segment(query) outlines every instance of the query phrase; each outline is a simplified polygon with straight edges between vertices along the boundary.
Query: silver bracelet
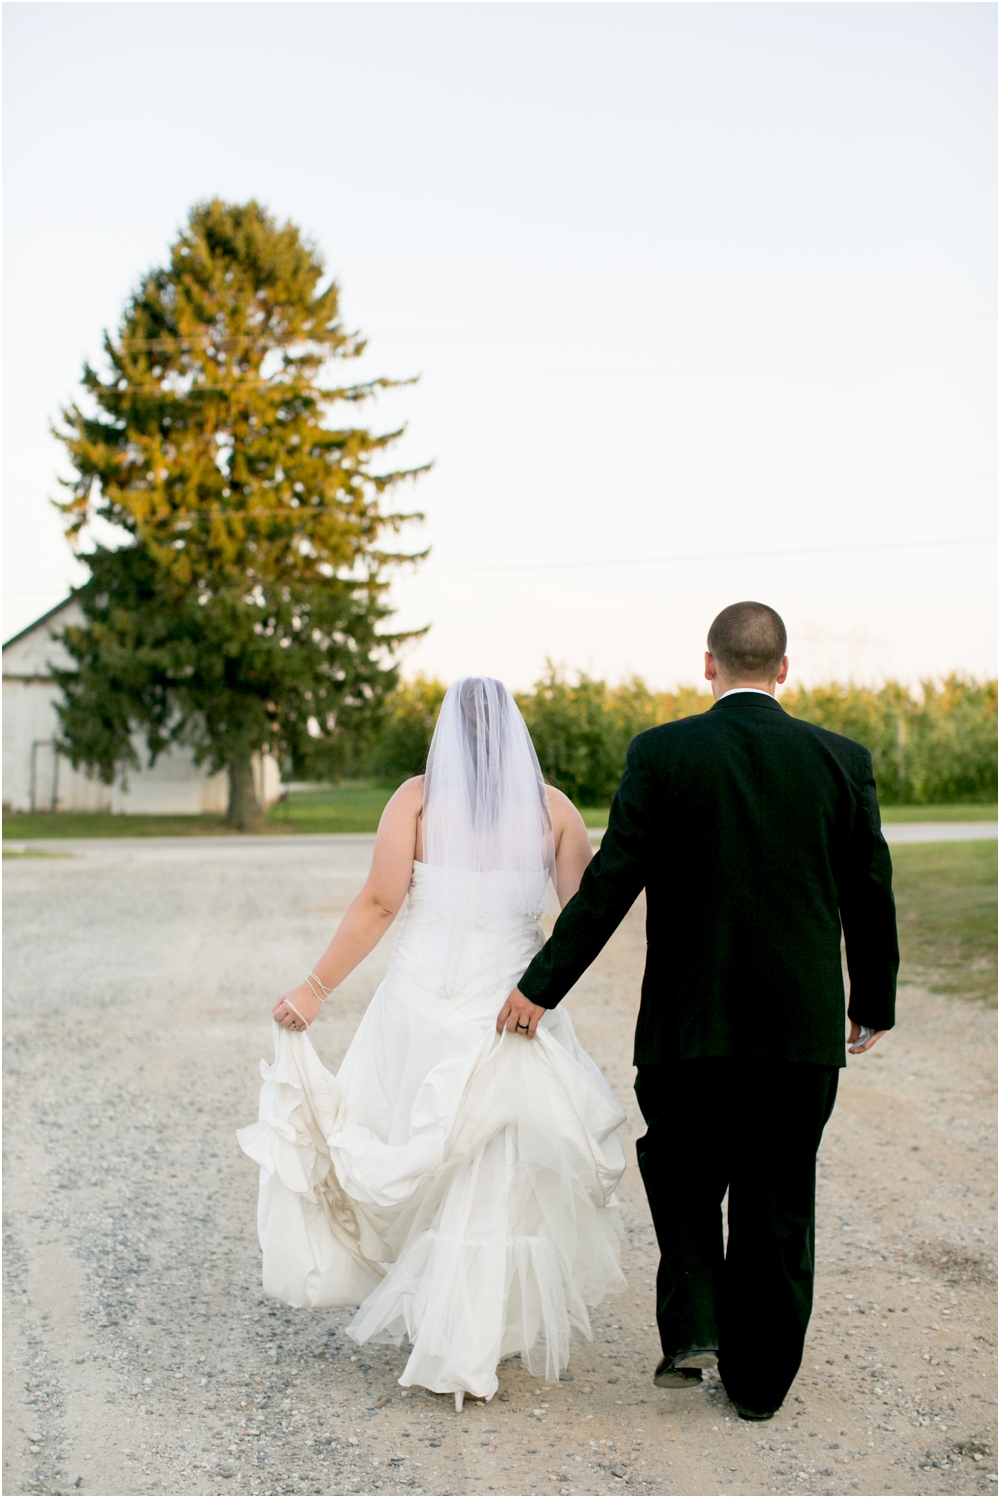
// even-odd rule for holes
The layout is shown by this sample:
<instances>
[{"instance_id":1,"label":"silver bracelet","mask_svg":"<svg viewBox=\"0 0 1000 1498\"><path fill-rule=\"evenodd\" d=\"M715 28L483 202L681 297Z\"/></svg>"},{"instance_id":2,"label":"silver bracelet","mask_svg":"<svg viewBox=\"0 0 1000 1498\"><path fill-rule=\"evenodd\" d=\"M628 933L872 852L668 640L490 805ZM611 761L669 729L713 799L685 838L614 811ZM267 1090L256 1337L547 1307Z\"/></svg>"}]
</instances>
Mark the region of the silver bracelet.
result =
<instances>
[{"instance_id":1,"label":"silver bracelet","mask_svg":"<svg viewBox=\"0 0 1000 1498\"><path fill-rule=\"evenodd\" d=\"M327 988L314 972L310 972L305 980L314 996L318 998L321 1004L335 991L335 987Z\"/></svg>"}]
</instances>

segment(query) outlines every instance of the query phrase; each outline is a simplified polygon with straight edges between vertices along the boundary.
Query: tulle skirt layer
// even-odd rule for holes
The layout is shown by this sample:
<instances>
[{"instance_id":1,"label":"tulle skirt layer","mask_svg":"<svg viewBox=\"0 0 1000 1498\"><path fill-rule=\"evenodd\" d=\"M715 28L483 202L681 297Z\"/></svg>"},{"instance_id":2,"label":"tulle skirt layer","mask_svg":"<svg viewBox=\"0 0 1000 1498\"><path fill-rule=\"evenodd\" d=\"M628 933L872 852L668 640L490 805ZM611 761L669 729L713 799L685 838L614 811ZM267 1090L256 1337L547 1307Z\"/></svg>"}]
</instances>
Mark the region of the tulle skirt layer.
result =
<instances>
[{"instance_id":1,"label":"tulle skirt layer","mask_svg":"<svg viewBox=\"0 0 1000 1498\"><path fill-rule=\"evenodd\" d=\"M241 1146L261 1167L258 1222L265 1292L294 1306L359 1305L348 1332L357 1340L411 1344L400 1384L492 1397L499 1359L518 1352L536 1376L554 1380L567 1365L571 1332L591 1336L588 1309L624 1283L619 1266L621 1225L612 1195L625 1165L618 1133L625 1115L600 1072L578 1043L568 1014L558 1010L546 1015L534 1040L495 1031L483 1012L470 1016L398 981L378 991L337 1077L323 1066L307 1036L275 1026L275 1062L263 1064L259 1122L238 1132Z\"/></svg>"}]
</instances>

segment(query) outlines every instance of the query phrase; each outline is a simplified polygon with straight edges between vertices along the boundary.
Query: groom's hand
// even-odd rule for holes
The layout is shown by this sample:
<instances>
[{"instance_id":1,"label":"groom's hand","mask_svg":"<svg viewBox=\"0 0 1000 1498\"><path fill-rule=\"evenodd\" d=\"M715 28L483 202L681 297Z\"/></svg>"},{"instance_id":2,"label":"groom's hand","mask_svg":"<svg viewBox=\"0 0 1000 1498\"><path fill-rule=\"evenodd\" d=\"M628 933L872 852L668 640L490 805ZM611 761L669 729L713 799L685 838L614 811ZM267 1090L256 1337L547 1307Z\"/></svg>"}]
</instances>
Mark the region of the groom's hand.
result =
<instances>
[{"instance_id":1,"label":"groom's hand","mask_svg":"<svg viewBox=\"0 0 1000 1498\"><path fill-rule=\"evenodd\" d=\"M851 1021L848 1042L849 1053L853 1055L861 1055L868 1051L888 1032L884 1030L874 1032L863 1045L859 1043L861 1035L861 1026Z\"/></svg>"},{"instance_id":2,"label":"groom's hand","mask_svg":"<svg viewBox=\"0 0 1000 1498\"><path fill-rule=\"evenodd\" d=\"M498 1016L496 1028L499 1033L505 1029L530 1038L534 1036L539 1021L547 1011L542 1007L534 1004L515 988L506 1001Z\"/></svg>"}]
</instances>

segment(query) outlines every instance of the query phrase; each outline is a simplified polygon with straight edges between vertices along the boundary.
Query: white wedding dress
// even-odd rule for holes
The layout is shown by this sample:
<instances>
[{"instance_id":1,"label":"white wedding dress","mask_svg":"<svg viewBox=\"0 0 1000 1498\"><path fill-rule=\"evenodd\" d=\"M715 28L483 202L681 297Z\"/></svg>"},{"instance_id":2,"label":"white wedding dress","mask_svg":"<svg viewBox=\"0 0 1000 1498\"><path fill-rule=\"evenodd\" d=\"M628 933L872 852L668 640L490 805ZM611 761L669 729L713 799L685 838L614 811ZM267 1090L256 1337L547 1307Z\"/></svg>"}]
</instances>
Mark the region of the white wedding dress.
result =
<instances>
[{"instance_id":1,"label":"white wedding dress","mask_svg":"<svg viewBox=\"0 0 1000 1498\"><path fill-rule=\"evenodd\" d=\"M624 1283L619 1264L621 1226L612 1195L625 1166L618 1130L626 1117L601 1072L579 1044L569 1014L558 1008L541 1019L535 1040L495 1030L497 1012L544 940L538 920L546 894L549 868L459 869L445 857L441 863L415 862L404 915L385 979L376 992L336 1077L322 1065L308 1036L274 1025L274 1064L263 1062L259 1122L238 1132L242 1149L261 1166L258 1222L265 1292L293 1306L359 1305L348 1331L357 1342L387 1341L412 1347L399 1383L490 1398L496 1392L498 1360L518 1352L535 1376L555 1380L568 1363L571 1330L591 1337L588 1309Z\"/></svg>"}]
</instances>

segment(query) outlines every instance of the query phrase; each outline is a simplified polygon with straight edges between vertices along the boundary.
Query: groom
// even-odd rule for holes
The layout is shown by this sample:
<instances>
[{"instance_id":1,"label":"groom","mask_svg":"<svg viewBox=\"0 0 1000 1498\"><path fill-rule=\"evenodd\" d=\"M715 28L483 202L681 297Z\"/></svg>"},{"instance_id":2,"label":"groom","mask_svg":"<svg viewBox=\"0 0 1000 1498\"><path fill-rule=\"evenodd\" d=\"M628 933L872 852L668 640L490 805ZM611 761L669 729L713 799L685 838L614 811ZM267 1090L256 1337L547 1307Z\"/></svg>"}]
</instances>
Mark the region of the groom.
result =
<instances>
[{"instance_id":1,"label":"groom","mask_svg":"<svg viewBox=\"0 0 1000 1498\"><path fill-rule=\"evenodd\" d=\"M785 626L773 608L747 601L722 610L709 631L704 671L717 701L709 712L646 731L633 740L602 844L570 902L498 1017L498 1025L532 1035L545 1010L556 1006L604 946L643 888L646 893L647 955L635 1041L636 1093L648 1129L636 1148L661 1252L657 1283L657 1317L663 1355L654 1378L659 1387L683 1387L701 1382L701 1370L715 1365L738 1414L748 1420L768 1420L780 1406L799 1368L814 1292L815 1160L845 1058L841 932L850 976L851 1054L863 1054L893 1025L898 952L889 854L881 830L870 754L848 739L786 715L773 694L788 672ZM729 1189L729 1238L724 1254L720 1203Z\"/></svg>"}]
</instances>

